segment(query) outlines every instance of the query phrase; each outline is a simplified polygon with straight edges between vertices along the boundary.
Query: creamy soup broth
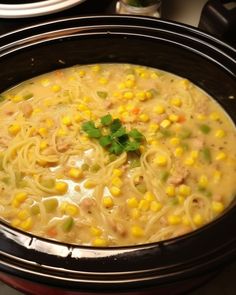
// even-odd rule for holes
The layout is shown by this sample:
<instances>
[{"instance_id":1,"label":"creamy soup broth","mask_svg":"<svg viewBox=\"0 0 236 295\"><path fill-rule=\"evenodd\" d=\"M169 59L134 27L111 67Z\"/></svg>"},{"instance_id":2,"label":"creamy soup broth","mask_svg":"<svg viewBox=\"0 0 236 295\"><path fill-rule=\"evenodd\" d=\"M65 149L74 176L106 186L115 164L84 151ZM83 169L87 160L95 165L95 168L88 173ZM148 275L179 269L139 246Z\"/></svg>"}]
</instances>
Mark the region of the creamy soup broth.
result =
<instances>
[{"instance_id":1,"label":"creamy soup broth","mask_svg":"<svg viewBox=\"0 0 236 295\"><path fill-rule=\"evenodd\" d=\"M3 93L0 98L0 218L14 227L41 237L82 245L107 246L133 245L159 241L179 236L197 229L217 218L233 200L236 193L236 130L231 120L220 106L203 91L186 79L152 68L127 64L98 64L96 65L77 66L52 72L29 80Z\"/></svg>"}]
</instances>

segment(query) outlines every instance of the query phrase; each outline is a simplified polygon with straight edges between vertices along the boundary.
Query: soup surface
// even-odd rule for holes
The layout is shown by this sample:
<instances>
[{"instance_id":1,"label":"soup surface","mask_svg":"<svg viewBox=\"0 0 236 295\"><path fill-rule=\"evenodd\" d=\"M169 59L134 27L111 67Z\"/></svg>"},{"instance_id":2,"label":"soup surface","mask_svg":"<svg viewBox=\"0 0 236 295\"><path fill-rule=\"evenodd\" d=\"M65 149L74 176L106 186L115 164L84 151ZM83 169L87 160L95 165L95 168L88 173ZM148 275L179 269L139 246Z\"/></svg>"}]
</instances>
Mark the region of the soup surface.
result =
<instances>
[{"instance_id":1,"label":"soup surface","mask_svg":"<svg viewBox=\"0 0 236 295\"><path fill-rule=\"evenodd\" d=\"M172 238L192 231L215 219L232 201L236 193L236 130L232 122L220 106L204 92L187 80L169 73L147 67L125 64L101 64L97 65L77 66L45 74L27 81L7 91L0 96L0 217L12 226L39 236L69 243L98 246L115 246L148 243Z\"/></svg>"}]
</instances>

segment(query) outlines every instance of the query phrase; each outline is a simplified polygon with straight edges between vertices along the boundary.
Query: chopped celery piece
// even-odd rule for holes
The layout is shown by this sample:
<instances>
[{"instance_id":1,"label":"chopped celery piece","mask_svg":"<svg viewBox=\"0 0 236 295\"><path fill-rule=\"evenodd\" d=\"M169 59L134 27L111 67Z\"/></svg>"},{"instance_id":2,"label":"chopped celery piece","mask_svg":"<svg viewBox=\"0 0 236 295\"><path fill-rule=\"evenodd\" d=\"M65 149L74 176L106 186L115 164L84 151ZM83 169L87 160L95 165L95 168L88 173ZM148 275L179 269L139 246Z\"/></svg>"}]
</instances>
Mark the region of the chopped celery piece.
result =
<instances>
[{"instance_id":1,"label":"chopped celery piece","mask_svg":"<svg viewBox=\"0 0 236 295\"><path fill-rule=\"evenodd\" d=\"M74 220L73 218L69 216L70 217L67 217L64 221L63 219L62 228L64 232L69 232L72 228L74 224Z\"/></svg>"},{"instance_id":2,"label":"chopped celery piece","mask_svg":"<svg viewBox=\"0 0 236 295\"><path fill-rule=\"evenodd\" d=\"M143 183L138 184L136 185L136 189L141 193L145 193L147 190L146 185Z\"/></svg>"},{"instance_id":3,"label":"chopped celery piece","mask_svg":"<svg viewBox=\"0 0 236 295\"><path fill-rule=\"evenodd\" d=\"M47 213L51 213L51 212L55 211L56 207L57 209L58 204L58 200L55 198L51 198L53 199L48 199L44 201L44 205Z\"/></svg>"}]
</instances>

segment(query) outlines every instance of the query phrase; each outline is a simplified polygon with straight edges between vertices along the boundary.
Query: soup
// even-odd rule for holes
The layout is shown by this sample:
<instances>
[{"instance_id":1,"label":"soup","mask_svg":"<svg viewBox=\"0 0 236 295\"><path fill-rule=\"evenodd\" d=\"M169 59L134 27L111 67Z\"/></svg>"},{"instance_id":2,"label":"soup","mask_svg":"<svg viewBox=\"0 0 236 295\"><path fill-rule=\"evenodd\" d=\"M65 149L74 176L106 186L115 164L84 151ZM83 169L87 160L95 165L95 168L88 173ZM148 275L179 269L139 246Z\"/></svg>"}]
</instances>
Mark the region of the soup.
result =
<instances>
[{"instance_id":1,"label":"soup","mask_svg":"<svg viewBox=\"0 0 236 295\"><path fill-rule=\"evenodd\" d=\"M232 122L221 107L210 97L200 89L187 80L169 73L149 67L126 64L99 64L95 65L77 66L52 72L29 80L7 91L0 96L0 191L0 218L12 226L35 235L64 242L82 245L101 246L117 246L141 244L159 241L179 236L197 229L217 218L232 201L236 193L236 130Z\"/></svg>"}]
</instances>

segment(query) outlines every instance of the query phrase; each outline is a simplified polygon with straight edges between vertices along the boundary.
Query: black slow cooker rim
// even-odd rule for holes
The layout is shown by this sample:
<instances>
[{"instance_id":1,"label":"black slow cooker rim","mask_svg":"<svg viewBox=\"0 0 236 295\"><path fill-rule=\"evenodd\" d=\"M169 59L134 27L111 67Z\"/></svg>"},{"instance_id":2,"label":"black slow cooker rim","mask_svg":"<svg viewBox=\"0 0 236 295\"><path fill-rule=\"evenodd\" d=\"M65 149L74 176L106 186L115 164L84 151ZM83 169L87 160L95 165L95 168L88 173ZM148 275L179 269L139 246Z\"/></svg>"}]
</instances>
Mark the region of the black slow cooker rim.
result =
<instances>
[{"instance_id":1,"label":"black slow cooker rim","mask_svg":"<svg viewBox=\"0 0 236 295\"><path fill-rule=\"evenodd\" d=\"M205 235L213 229L217 232L217 228L221 228L235 221L236 206L232 206L222 216L209 224L191 233L181 237L161 242L137 246L131 246L105 249L82 246L74 246L38 238L33 236L11 228L0 221L0 233L3 241L0 246L0 269L15 274L16 272L23 277L28 276L37 280L43 279L49 273L43 271L45 266L39 266L40 262L36 258L40 252L39 248L31 248L38 242L45 242L49 245L64 246L68 248L68 253L63 257L56 253L48 255L42 252L42 256L46 258L51 275L52 275L51 282L63 281L66 269L69 275L66 280L68 280L73 284L78 284L97 283L94 275L102 278L99 281L102 286L104 282L111 285L115 282L126 284L140 283L144 280L150 281L158 279L161 283L167 280L166 276L170 277L170 270L172 270L173 277L183 277L183 270L188 268L188 276L197 271L199 273L207 269L209 264L215 265L235 255L236 251L236 237L229 235L228 240L204 255L197 256L191 261L188 260L180 265L170 265L167 267L155 269L151 268L155 262L155 258L158 250L164 254L167 248L173 248L189 239L196 241L198 237L205 233ZM171 22L143 17L105 16L92 16L59 20L33 26L4 35L0 39L0 55L3 59L11 50L11 46L17 51L23 48L24 42L27 43L30 37L34 36L33 40L45 32L54 30L63 23L63 26L71 28L73 23L82 21L76 25L79 27L83 26L83 30L90 32L97 22L96 27L104 28L104 22L111 23L122 22L140 28L140 20L142 19L148 27L151 36L152 25L167 26L169 30L173 29L184 31L183 35L188 36L196 42L204 41L205 45L218 52L225 52L224 59L230 58L230 72L235 78L236 74L231 62L236 51L228 45L205 33L199 31L191 27ZM86 271L86 265L88 262L88 250L90 253L95 251L96 255L91 259L101 262L101 267L97 273L94 273L92 267ZM142 270L133 268L128 271L125 267L125 263L131 264L140 254L146 256ZM110 271L104 268L104 264L114 262L116 259L121 260L122 256L124 260L122 264L123 269L119 268ZM79 254L77 257L72 255L72 249L77 249ZM206 256L211 257L211 261L206 261ZM74 264L79 259L81 265ZM131 275L132 279L126 278L127 274ZM201 263L193 269L192 269L197 262ZM112 25L109 32L105 34L111 34ZM20 246L20 240L25 241ZM25 257L30 260L27 264ZM68 259L72 265L66 263ZM214 255L220 255L214 259ZM76 277L72 276L75 271ZM107 255L109 251L113 254ZM112 275L114 281L110 280ZM17 254L14 253L17 247ZM224 255L221 255L223 249ZM66 267L62 268L64 263ZM38 34L34 35L38 30ZM98 257L102 258L100 261Z\"/></svg>"}]
</instances>

